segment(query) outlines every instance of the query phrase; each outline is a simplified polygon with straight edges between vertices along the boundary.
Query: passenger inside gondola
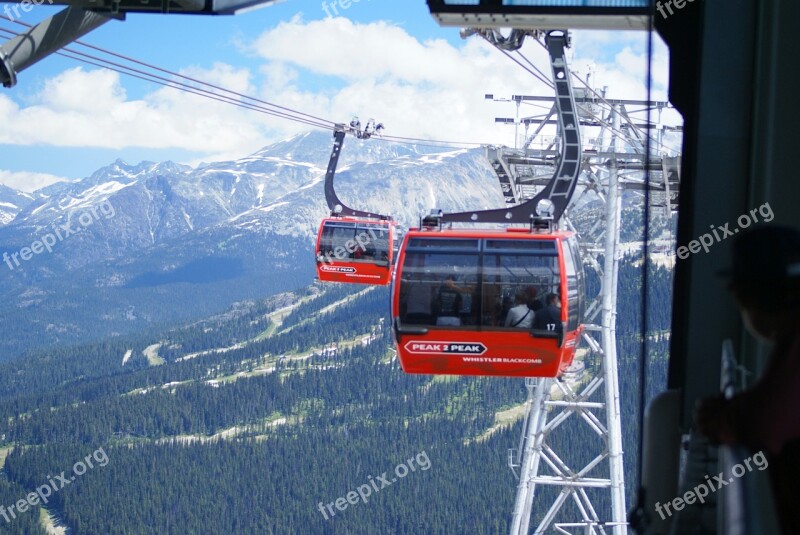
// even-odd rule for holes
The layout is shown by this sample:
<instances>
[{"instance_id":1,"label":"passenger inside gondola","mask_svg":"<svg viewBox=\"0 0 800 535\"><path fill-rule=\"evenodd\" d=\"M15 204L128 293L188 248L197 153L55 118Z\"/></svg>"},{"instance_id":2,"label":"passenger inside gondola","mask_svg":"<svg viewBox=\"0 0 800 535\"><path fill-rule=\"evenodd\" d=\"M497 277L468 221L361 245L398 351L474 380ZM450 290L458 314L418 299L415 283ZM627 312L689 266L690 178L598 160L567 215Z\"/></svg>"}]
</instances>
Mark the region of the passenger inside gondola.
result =
<instances>
[{"instance_id":1,"label":"passenger inside gondola","mask_svg":"<svg viewBox=\"0 0 800 535\"><path fill-rule=\"evenodd\" d=\"M509 296L504 296L501 303L500 308L498 315L497 325L505 325L506 320L509 312L513 305L513 299Z\"/></svg>"},{"instance_id":2,"label":"passenger inside gondola","mask_svg":"<svg viewBox=\"0 0 800 535\"><path fill-rule=\"evenodd\" d=\"M526 290L527 300L528 307L535 312L540 309L544 308L544 304L537 298L538 292L536 288L530 285Z\"/></svg>"},{"instance_id":3,"label":"passenger inside gondola","mask_svg":"<svg viewBox=\"0 0 800 535\"><path fill-rule=\"evenodd\" d=\"M536 330L558 331L562 329L560 299L556 293L551 293L546 296L546 306L537 311L533 326Z\"/></svg>"},{"instance_id":4,"label":"passenger inside gondola","mask_svg":"<svg viewBox=\"0 0 800 535\"><path fill-rule=\"evenodd\" d=\"M375 259L376 255L376 252L375 245L370 242L368 242L364 245L363 252L363 257L365 257L369 259Z\"/></svg>"},{"instance_id":5,"label":"passenger inside gondola","mask_svg":"<svg viewBox=\"0 0 800 535\"><path fill-rule=\"evenodd\" d=\"M462 304L461 288L456 284L454 275L448 275L446 279L439 289L437 299L437 318L436 325L441 326L461 326L460 312Z\"/></svg>"},{"instance_id":6,"label":"passenger inside gondola","mask_svg":"<svg viewBox=\"0 0 800 535\"><path fill-rule=\"evenodd\" d=\"M525 293L521 291L515 295L515 306L509 310L508 314L505 321L504 326L507 327L523 329L529 329L532 327L535 315L534 311L528 307L527 298Z\"/></svg>"},{"instance_id":7,"label":"passenger inside gondola","mask_svg":"<svg viewBox=\"0 0 800 535\"><path fill-rule=\"evenodd\" d=\"M370 225L360 225L358 229L359 233L356 240L359 244L362 251L361 258L372 262L389 264L389 250L390 244L388 228L384 225L378 224L372 224Z\"/></svg>"}]
</instances>

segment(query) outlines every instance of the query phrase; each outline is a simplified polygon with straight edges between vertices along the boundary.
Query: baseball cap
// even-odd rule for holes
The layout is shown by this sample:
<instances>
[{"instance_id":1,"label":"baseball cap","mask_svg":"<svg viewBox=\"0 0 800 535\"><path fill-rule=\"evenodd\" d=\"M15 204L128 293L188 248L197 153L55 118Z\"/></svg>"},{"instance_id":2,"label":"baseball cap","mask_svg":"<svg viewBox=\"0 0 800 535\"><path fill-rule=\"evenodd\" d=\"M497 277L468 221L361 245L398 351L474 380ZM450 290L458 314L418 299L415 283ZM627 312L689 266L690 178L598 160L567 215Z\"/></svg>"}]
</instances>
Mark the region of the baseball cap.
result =
<instances>
[{"instance_id":1,"label":"baseball cap","mask_svg":"<svg viewBox=\"0 0 800 535\"><path fill-rule=\"evenodd\" d=\"M732 261L730 267L718 272L718 276L733 285L769 285L790 280L800 281L800 231L785 226L767 226L744 231L735 236L732 251Z\"/></svg>"}]
</instances>

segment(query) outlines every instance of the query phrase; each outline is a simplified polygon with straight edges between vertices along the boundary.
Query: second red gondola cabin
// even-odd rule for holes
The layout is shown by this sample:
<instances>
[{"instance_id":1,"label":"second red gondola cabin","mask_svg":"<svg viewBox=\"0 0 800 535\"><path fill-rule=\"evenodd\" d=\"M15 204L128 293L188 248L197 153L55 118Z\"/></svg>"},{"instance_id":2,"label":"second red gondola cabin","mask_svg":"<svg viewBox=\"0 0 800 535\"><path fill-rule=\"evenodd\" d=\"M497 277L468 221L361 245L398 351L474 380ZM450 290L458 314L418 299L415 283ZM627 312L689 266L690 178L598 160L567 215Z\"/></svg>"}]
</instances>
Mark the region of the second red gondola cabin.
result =
<instances>
[{"instance_id":1,"label":"second red gondola cabin","mask_svg":"<svg viewBox=\"0 0 800 535\"><path fill-rule=\"evenodd\" d=\"M366 284L373 285L388 285L391 279L393 255L394 223L389 220L377 220L346 217L331 217L323 220L319 230L316 246L316 255L317 277L322 281Z\"/></svg>"}]
</instances>

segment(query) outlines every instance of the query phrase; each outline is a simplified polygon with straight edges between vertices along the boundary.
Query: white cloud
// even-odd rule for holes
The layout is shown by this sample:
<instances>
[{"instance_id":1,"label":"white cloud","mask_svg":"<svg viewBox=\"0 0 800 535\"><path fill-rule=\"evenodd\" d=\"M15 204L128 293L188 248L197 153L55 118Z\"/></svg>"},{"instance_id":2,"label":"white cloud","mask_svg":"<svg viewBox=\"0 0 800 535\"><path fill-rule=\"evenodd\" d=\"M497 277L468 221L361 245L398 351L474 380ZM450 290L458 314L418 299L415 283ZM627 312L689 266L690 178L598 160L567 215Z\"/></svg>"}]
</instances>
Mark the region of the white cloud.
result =
<instances>
[{"instance_id":1,"label":"white cloud","mask_svg":"<svg viewBox=\"0 0 800 535\"><path fill-rule=\"evenodd\" d=\"M0 122L7 125L0 133L0 143L12 145L48 145L66 147L90 147L120 149L125 147L172 148L203 152L237 150L244 152L257 149L264 139L264 121L258 114L166 87L156 90L140 100L128 100L118 73L104 70L88 70L78 67L66 71L47 81L40 93L31 97L32 105L22 107L5 95L0 95ZM188 74L233 90L252 92L255 88L249 83L250 73L224 65L216 65L209 69L187 69Z\"/></svg>"},{"instance_id":2,"label":"white cloud","mask_svg":"<svg viewBox=\"0 0 800 535\"><path fill-rule=\"evenodd\" d=\"M298 17L263 33L252 46L264 59L290 62L319 74L335 76L354 83L387 77L414 84L429 83L446 86L471 74L473 70L464 60L472 56L486 55L486 47L480 53L470 42L460 51L441 39L421 43L401 28L382 21L365 24L357 24L345 18L332 18L305 23Z\"/></svg>"},{"instance_id":3,"label":"white cloud","mask_svg":"<svg viewBox=\"0 0 800 535\"><path fill-rule=\"evenodd\" d=\"M73 69L64 72L57 77L47 80L37 99L43 106L49 108L54 112L71 113L90 113L97 109L104 110L114 108L126 100L126 91L119 83L119 75L115 72L103 70L97 70L86 73L79 69Z\"/></svg>"},{"instance_id":4,"label":"white cloud","mask_svg":"<svg viewBox=\"0 0 800 535\"><path fill-rule=\"evenodd\" d=\"M305 22L298 17L262 32L242 53L243 57L255 55L247 69L223 64L188 67L181 73L333 121L345 122L357 113L363 120L373 117L385 124L389 135L476 142L513 144L513 128L494 124L494 116L514 116L513 104L503 105L484 100L485 92L504 98L516 94L552 95L551 90L477 36L456 47L441 39L420 41L401 28L383 21L360 25L342 17ZM0 96L0 143L15 145L42 145L109 148L134 147L189 150L208 162L214 156L243 156L274 140L304 131L310 127L166 88L158 88L138 99L129 98L119 73L79 68L67 70L47 81L40 92L27 98L24 107L5 95ZM645 98L645 33L577 32L571 52L575 70L586 72L585 66L592 62L596 86L610 85L610 96L617 98ZM660 43L654 51L654 97L666 98L666 48ZM547 53L538 43L528 42L522 52L549 76Z\"/></svg>"},{"instance_id":5,"label":"white cloud","mask_svg":"<svg viewBox=\"0 0 800 535\"><path fill-rule=\"evenodd\" d=\"M586 75L588 63L593 67L595 82L598 88L604 85L609 86L609 95L614 98L647 99L646 77L647 73L647 34L643 32L580 31L575 33L573 49L573 71ZM666 100L668 85L668 49L659 36L654 35L653 43L651 100ZM604 52L605 61L596 59L598 48Z\"/></svg>"},{"instance_id":6,"label":"white cloud","mask_svg":"<svg viewBox=\"0 0 800 535\"><path fill-rule=\"evenodd\" d=\"M390 135L472 142L513 142L512 129L495 125L494 116L514 115L514 106L493 104L484 100L485 92L507 97L520 93L550 94L546 87L481 39L473 37L457 48L440 39L421 42L400 28L384 22L357 24L345 18L332 18L308 22L295 18L263 33L253 44L254 51L265 60L291 66L302 74L329 81L329 85L312 93L298 88L295 80L283 87L276 87L275 100L294 103L320 116L346 122L353 115L359 115L363 120L372 117L384 123ZM525 53L547 71L546 52L537 45L531 43Z\"/></svg>"},{"instance_id":7,"label":"white cloud","mask_svg":"<svg viewBox=\"0 0 800 535\"><path fill-rule=\"evenodd\" d=\"M0 184L10 187L17 190L29 193L52 184L59 182L70 181L70 179L49 174L42 173L22 172L15 172L0 170Z\"/></svg>"}]
</instances>

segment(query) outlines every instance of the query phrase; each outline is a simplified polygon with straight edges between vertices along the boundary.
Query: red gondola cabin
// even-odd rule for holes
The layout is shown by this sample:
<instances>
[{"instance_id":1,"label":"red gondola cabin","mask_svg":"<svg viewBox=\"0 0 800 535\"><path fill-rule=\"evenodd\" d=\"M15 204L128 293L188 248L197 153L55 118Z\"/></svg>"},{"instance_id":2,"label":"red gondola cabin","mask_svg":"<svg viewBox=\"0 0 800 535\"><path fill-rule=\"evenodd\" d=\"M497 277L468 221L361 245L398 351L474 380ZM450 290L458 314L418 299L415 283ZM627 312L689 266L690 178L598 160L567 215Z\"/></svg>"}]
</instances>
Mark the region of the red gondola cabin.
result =
<instances>
[{"instance_id":1,"label":"red gondola cabin","mask_svg":"<svg viewBox=\"0 0 800 535\"><path fill-rule=\"evenodd\" d=\"M317 275L320 280L330 282L356 283L374 285L388 285L391 280L393 253L392 247L393 243L394 223L389 220L374 220L345 217L332 217L323 220L318 235L316 249L316 257Z\"/></svg>"},{"instance_id":2,"label":"red gondola cabin","mask_svg":"<svg viewBox=\"0 0 800 535\"><path fill-rule=\"evenodd\" d=\"M583 270L575 237L571 232L536 233L525 229L488 230L412 230L406 235L398 257L392 294L393 329L400 363L406 373L484 376L555 377L572 363L580 336L584 292Z\"/></svg>"}]
</instances>

